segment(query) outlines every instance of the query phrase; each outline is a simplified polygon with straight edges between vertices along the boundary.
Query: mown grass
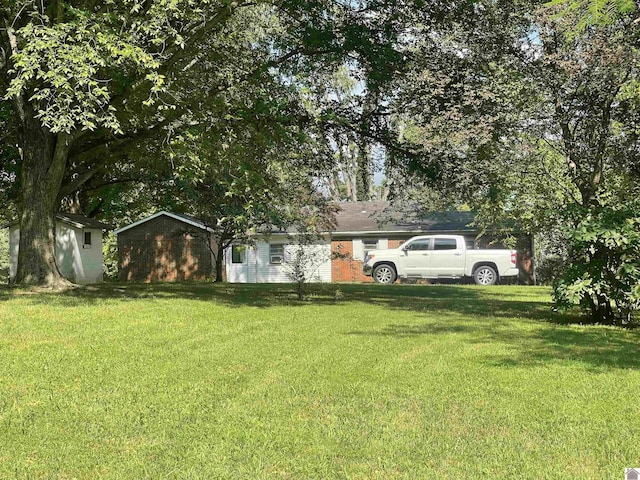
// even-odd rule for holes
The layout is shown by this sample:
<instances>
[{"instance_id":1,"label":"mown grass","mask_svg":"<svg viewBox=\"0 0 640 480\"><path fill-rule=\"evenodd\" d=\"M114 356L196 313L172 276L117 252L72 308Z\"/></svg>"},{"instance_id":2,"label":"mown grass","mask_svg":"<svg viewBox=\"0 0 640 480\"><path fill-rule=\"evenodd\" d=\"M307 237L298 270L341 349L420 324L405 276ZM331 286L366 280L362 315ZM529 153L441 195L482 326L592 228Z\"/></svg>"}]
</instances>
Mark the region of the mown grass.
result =
<instances>
[{"instance_id":1,"label":"mown grass","mask_svg":"<svg viewBox=\"0 0 640 480\"><path fill-rule=\"evenodd\" d=\"M398 478L622 478L626 467L640 466L640 331L573 324L574 318L551 314L548 289L535 287L415 286L336 285L317 287L308 302L297 302L291 286L186 284L182 285L106 285L57 294L34 294L0 289L0 478L112 479L313 478L393 479Z\"/></svg>"}]
</instances>

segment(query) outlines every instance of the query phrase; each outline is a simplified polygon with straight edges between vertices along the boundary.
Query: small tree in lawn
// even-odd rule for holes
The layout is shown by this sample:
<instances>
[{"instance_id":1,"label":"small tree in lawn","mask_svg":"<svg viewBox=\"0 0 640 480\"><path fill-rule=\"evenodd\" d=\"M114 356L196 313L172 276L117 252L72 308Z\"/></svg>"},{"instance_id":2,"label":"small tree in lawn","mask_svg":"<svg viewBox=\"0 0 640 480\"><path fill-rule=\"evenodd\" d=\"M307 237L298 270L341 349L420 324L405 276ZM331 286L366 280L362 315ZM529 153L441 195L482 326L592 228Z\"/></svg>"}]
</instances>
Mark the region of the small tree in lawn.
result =
<instances>
[{"instance_id":1,"label":"small tree in lawn","mask_svg":"<svg viewBox=\"0 0 640 480\"><path fill-rule=\"evenodd\" d=\"M285 257L283 266L290 279L295 283L298 300L303 300L307 291L307 284L315 280L320 280L319 269L334 256L322 244L324 239L320 232L332 230L335 226L335 214L337 207L329 204L315 205L310 205L298 210L300 214L299 219L295 224L299 233L288 236L291 244L285 248Z\"/></svg>"},{"instance_id":2,"label":"small tree in lawn","mask_svg":"<svg viewBox=\"0 0 640 480\"><path fill-rule=\"evenodd\" d=\"M313 233L302 233L294 238L295 244L290 246L285 255L284 267L290 279L295 283L297 298L303 300L307 291L307 287L310 282L320 279L319 272L320 267L331 259L331 253L316 242L321 241L321 236Z\"/></svg>"}]
</instances>

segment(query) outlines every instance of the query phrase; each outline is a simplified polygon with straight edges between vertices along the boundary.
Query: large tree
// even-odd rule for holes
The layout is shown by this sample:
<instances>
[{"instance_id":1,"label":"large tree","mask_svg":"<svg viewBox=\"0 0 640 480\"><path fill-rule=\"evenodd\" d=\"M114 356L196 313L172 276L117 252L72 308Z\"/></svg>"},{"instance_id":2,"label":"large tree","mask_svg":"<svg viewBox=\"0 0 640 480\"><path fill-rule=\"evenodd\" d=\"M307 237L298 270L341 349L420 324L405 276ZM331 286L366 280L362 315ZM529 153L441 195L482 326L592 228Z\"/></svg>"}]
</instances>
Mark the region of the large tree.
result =
<instances>
[{"instance_id":1,"label":"large tree","mask_svg":"<svg viewBox=\"0 0 640 480\"><path fill-rule=\"evenodd\" d=\"M612 271L610 278L622 277L629 268L633 280L638 260L636 240L620 231L613 240L604 238L611 232L602 231L576 237L576 232L606 226L605 220L629 218L633 223L633 209L616 210L617 206L629 203L640 193L637 171L639 162L638 139L639 29L632 16L619 16L614 23L577 29L573 17L559 14L559 9L527 2L497 3L478 24L452 30L447 37L435 40L429 36L418 38L415 48L425 54L416 62L412 81L405 84L401 107L406 119L405 138L421 156L412 165L442 191L483 211L486 219L511 217L530 231L547 231L558 226L565 228L572 262ZM628 315L621 298L633 299L632 286L625 283L617 301L608 292L613 291L612 283L599 273L585 272L583 276L574 278L564 285L580 293L574 296L597 322L613 323ZM608 242L630 243L629 249L619 249L617 254L629 259L626 263L601 247Z\"/></svg>"},{"instance_id":2,"label":"large tree","mask_svg":"<svg viewBox=\"0 0 640 480\"><path fill-rule=\"evenodd\" d=\"M366 2L300 1L220 1L170 0L68 1L0 0L0 94L11 106L9 127L1 132L4 146L11 146L18 156L17 203L21 234L16 282L29 284L62 282L53 257L54 215L64 197L72 194L97 175L130 173L133 160L144 158L149 168L156 168L152 160L143 156L148 144L160 143L174 132L218 115L234 117L236 105L228 105L226 93L233 89L241 90L246 83L261 84L263 79L277 79L284 84L295 82L297 76L311 75L322 64L342 64L348 57L371 83L383 84L403 63L395 49L396 41L414 19L406 18L415 12L441 20L456 9L438 3L377 1ZM266 108L277 100L265 89Z\"/></svg>"}]
</instances>

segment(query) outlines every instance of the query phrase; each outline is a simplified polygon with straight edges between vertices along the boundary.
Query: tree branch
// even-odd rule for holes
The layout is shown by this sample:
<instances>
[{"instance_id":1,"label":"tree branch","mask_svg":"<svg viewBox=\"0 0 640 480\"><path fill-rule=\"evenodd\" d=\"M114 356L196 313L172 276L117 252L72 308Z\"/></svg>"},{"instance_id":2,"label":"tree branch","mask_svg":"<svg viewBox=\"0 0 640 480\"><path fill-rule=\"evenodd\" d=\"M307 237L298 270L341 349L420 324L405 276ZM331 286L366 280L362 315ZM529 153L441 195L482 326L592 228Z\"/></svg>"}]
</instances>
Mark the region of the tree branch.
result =
<instances>
[{"instance_id":1,"label":"tree branch","mask_svg":"<svg viewBox=\"0 0 640 480\"><path fill-rule=\"evenodd\" d=\"M95 191L101 188L106 186L137 182L144 180L142 176L136 177L129 177L116 179L99 183L95 185L91 185L90 187L78 189L77 192L88 192Z\"/></svg>"},{"instance_id":2,"label":"tree branch","mask_svg":"<svg viewBox=\"0 0 640 480\"><path fill-rule=\"evenodd\" d=\"M246 5L233 2L221 8L218 13L198 27L195 27L184 43L184 47L176 46L176 50L168 59L163 62L159 69L159 73L167 73L177 62L186 57L192 52L194 45L203 39L207 33L227 21L235 11Z\"/></svg>"}]
</instances>

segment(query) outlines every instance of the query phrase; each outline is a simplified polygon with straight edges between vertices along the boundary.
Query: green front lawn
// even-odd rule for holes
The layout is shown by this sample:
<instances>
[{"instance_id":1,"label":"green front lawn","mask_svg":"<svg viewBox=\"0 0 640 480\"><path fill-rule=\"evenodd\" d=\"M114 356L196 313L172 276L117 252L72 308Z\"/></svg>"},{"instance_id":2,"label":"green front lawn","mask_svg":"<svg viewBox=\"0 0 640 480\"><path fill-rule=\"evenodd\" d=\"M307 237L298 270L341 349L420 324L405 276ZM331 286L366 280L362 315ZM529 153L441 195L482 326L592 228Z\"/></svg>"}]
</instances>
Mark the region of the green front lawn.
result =
<instances>
[{"instance_id":1,"label":"green front lawn","mask_svg":"<svg viewBox=\"0 0 640 480\"><path fill-rule=\"evenodd\" d=\"M496 478L623 478L625 467L640 467L640 331L577 325L551 313L548 289L535 287L415 286L336 285L317 287L309 302L297 302L291 286L193 284L189 285L108 285L60 294L26 294L0 289L0 478L92 479L96 478L149 479L376 478Z\"/></svg>"}]
</instances>

